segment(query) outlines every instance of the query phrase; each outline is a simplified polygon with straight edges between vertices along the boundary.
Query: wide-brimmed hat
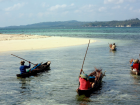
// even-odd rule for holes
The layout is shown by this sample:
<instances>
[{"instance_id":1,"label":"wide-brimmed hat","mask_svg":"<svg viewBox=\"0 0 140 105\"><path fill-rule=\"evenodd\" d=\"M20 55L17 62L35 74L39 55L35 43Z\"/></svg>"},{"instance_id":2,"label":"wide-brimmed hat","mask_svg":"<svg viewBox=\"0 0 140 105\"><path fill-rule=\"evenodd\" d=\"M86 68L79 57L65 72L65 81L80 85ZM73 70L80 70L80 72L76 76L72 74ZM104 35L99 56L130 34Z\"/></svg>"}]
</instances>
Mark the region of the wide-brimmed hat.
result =
<instances>
[{"instance_id":1,"label":"wide-brimmed hat","mask_svg":"<svg viewBox=\"0 0 140 105\"><path fill-rule=\"evenodd\" d=\"M86 74L81 74L80 77L85 79L89 80L89 76Z\"/></svg>"},{"instance_id":2,"label":"wide-brimmed hat","mask_svg":"<svg viewBox=\"0 0 140 105\"><path fill-rule=\"evenodd\" d=\"M26 62L24 61L19 62L22 64L23 64Z\"/></svg>"}]
</instances>

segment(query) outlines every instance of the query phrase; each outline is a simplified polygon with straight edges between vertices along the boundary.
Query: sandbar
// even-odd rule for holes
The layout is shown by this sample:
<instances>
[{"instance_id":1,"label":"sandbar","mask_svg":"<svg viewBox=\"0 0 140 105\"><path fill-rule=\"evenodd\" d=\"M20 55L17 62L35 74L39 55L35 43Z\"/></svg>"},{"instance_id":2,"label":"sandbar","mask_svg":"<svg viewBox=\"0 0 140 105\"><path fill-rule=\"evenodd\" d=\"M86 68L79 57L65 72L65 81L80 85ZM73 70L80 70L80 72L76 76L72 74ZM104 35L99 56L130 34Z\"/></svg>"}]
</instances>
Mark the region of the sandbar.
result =
<instances>
[{"instance_id":1,"label":"sandbar","mask_svg":"<svg viewBox=\"0 0 140 105\"><path fill-rule=\"evenodd\" d=\"M64 47L80 45L87 44L89 43L89 40L90 40L90 43L92 43L97 41L92 39L92 40L88 39L84 38L80 38L64 37L49 36L37 35L31 35L15 34L0 34L0 52L15 51L25 50L29 50L46 49L61 47Z\"/></svg>"}]
</instances>

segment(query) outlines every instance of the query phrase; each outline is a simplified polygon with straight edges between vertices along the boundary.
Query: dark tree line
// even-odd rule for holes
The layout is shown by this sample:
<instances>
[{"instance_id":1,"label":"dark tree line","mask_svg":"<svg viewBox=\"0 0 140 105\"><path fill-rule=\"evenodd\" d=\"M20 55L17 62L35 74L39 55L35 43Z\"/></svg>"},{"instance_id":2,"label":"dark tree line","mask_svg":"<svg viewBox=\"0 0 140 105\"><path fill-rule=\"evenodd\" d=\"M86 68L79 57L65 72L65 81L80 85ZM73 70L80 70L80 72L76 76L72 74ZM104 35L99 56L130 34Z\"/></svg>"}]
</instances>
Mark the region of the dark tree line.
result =
<instances>
[{"instance_id":1,"label":"dark tree line","mask_svg":"<svg viewBox=\"0 0 140 105\"><path fill-rule=\"evenodd\" d=\"M99 26L104 27L112 27L121 26L121 25L125 27L125 26L130 25L133 27L140 27L140 21L137 17L136 19L133 19L121 21L113 20L115 21L101 21L97 22L99 21L91 22L83 22L74 20L68 21L62 21L48 22L44 22L32 24L26 25L15 26L3 27L6 28L71 28L86 27L101 27Z\"/></svg>"},{"instance_id":2,"label":"dark tree line","mask_svg":"<svg viewBox=\"0 0 140 105\"><path fill-rule=\"evenodd\" d=\"M114 21L116 20L112 21L98 22L91 22L85 25L86 26L100 26L105 27L106 26L111 27L122 26L120 25L125 26L130 25L134 27L136 27L140 26L140 21L137 17L136 19L132 19L123 21Z\"/></svg>"}]
</instances>

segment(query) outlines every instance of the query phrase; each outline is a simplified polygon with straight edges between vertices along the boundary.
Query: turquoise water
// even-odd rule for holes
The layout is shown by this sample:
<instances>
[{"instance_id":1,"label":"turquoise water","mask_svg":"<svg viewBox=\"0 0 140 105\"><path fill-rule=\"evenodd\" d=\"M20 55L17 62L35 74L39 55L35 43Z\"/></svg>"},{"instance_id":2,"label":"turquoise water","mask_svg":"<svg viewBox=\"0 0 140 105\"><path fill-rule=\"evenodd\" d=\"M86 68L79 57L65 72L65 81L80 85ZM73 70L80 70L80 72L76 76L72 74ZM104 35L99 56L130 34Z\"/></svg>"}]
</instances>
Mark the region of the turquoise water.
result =
<instances>
[{"instance_id":1,"label":"turquoise water","mask_svg":"<svg viewBox=\"0 0 140 105\"><path fill-rule=\"evenodd\" d=\"M98 41L95 43L91 43L88 50L83 69L85 73L89 73L95 68L93 67L102 68L104 72L106 69L106 77L104 77L101 89L93 93L92 96L85 101L85 98L79 97L77 95L76 90L78 86L78 76L81 69L87 46L87 44L85 45L66 47L50 49L27 51L16 51L10 52L0 53L0 71L0 104L3 105L50 105L83 105L81 104L90 105L98 104L105 105L119 104L134 105L139 105L140 101L140 94L139 96L140 88L140 77L130 74L129 60L132 58L139 58L140 48L140 28L83 28L81 29L43 29L9 30L0 30L0 33L19 34L33 34L55 36L59 36L78 37L91 39L95 39ZM51 61L51 70L40 74L36 77L32 77L24 79L17 78L15 74L19 73L20 59L14 57L10 54L14 54L32 62L35 63ZM108 43L113 43L114 41L117 45L117 51L113 52L109 50Z\"/></svg>"}]
</instances>

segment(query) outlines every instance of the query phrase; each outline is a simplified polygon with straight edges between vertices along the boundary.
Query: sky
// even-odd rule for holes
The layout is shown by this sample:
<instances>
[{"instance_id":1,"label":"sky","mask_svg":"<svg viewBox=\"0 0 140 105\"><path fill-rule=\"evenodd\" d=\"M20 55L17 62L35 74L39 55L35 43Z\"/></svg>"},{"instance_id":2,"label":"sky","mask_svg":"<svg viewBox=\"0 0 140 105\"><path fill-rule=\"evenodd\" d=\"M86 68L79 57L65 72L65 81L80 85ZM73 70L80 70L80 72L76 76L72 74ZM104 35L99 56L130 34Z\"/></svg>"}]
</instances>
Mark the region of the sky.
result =
<instances>
[{"instance_id":1,"label":"sky","mask_svg":"<svg viewBox=\"0 0 140 105\"><path fill-rule=\"evenodd\" d=\"M126 20L130 19L139 18L140 20L140 0L0 0L0 27L12 26L16 26L25 25L43 22L65 21L73 20L82 21L93 21L91 22L98 21L103 21L122 20Z\"/></svg>"}]
</instances>

